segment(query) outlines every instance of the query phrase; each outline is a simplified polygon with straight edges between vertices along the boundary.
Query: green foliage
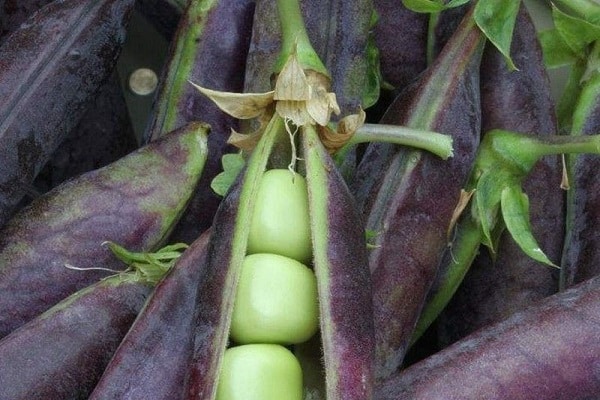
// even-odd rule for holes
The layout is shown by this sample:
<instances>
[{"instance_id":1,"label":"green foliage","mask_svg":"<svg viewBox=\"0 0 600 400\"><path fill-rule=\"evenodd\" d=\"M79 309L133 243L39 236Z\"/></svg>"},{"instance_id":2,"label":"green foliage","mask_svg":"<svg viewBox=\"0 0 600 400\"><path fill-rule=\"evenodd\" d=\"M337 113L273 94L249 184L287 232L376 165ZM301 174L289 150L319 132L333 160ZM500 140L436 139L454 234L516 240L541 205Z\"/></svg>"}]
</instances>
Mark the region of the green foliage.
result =
<instances>
[{"instance_id":1,"label":"green foliage","mask_svg":"<svg viewBox=\"0 0 600 400\"><path fill-rule=\"evenodd\" d=\"M224 170L214 178L211 183L211 187L214 192L223 197L227 192L243 168L245 163L243 156L239 153L223 154L221 161Z\"/></svg>"}]
</instances>

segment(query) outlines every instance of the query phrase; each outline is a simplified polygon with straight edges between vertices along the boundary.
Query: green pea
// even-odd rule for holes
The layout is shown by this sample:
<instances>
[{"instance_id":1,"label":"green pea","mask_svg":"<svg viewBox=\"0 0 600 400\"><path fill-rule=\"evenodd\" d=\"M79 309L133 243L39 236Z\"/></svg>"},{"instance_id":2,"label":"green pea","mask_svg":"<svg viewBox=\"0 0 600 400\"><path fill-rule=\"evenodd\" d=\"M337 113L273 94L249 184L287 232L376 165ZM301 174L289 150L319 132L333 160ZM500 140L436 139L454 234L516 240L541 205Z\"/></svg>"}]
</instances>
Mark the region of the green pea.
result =
<instances>
[{"instance_id":1,"label":"green pea","mask_svg":"<svg viewBox=\"0 0 600 400\"><path fill-rule=\"evenodd\" d=\"M271 253L286 256L307 264L311 263L312 253L306 180L301 175L293 173L286 169L273 169L265 172L259 187L251 222L247 249L248 254L261 253Z\"/></svg>"},{"instance_id":2,"label":"green pea","mask_svg":"<svg viewBox=\"0 0 600 400\"><path fill-rule=\"evenodd\" d=\"M230 348L226 350L222 361L222 366L218 383L216 400L303 400L303 380L301 367L299 362L291 352L282 346L273 344L249 344Z\"/></svg>"},{"instance_id":3,"label":"green pea","mask_svg":"<svg viewBox=\"0 0 600 400\"><path fill-rule=\"evenodd\" d=\"M291 344L305 342L315 334L319 326L318 298L316 277L313 271L299 262L290 258L273 254L255 254L246 257L243 262L234 305L230 334L234 341L241 344L252 343L268 343Z\"/></svg>"}]
</instances>

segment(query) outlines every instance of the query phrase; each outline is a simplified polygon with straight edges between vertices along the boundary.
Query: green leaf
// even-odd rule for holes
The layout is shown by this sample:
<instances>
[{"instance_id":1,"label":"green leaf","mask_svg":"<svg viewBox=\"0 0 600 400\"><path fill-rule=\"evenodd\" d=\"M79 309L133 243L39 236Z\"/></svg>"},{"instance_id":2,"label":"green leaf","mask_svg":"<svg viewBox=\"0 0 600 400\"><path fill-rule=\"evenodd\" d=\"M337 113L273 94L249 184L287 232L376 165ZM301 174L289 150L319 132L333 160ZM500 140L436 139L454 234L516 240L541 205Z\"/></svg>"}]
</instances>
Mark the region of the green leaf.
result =
<instances>
[{"instance_id":1,"label":"green leaf","mask_svg":"<svg viewBox=\"0 0 600 400\"><path fill-rule=\"evenodd\" d=\"M479 0L475 7L474 14L475 22L485 35L504 56L508 65L511 70L517 69L512 60L510 54L510 49L514 27L520 4L520 0Z\"/></svg>"},{"instance_id":2,"label":"green leaf","mask_svg":"<svg viewBox=\"0 0 600 400\"><path fill-rule=\"evenodd\" d=\"M221 196L225 195L243 168L245 163L243 156L239 153L223 154L222 161L223 171L214 178L211 183L211 187L215 193Z\"/></svg>"},{"instance_id":3,"label":"green leaf","mask_svg":"<svg viewBox=\"0 0 600 400\"><path fill-rule=\"evenodd\" d=\"M403 5L410 10L417 12L424 13L429 13L440 12L444 9L444 5L442 2L434 0L402 0Z\"/></svg>"},{"instance_id":4,"label":"green leaf","mask_svg":"<svg viewBox=\"0 0 600 400\"><path fill-rule=\"evenodd\" d=\"M597 40L600 39L600 26L591 23L583 19L571 16L561 11L557 7L553 6L553 18L556 29L561 36L566 45L579 57L585 57L586 55L588 45Z\"/></svg>"},{"instance_id":5,"label":"green leaf","mask_svg":"<svg viewBox=\"0 0 600 400\"><path fill-rule=\"evenodd\" d=\"M366 109L376 104L377 100L379 99L381 86L383 85L383 78L380 67L380 58L379 49L376 44L372 29L367 41L366 53L367 63L367 77L361 99L362 108ZM372 15L371 26L373 28L377 21L377 15L375 10Z\"/></svg>"},{"instance_id":6,"label":"green leaf","mask_svg":"<svg viewBox=\"0 0 600 400\"><path fill-rule=\"evenodd\" d=\"M451 0L445 5L442 0L402 0L403 5L407 8L413 11L423 13L435 13L460 6L469 2L471 0Z\"/></svg>"},{"instance_id":7,"label":"green leaf","mask_svg":"<svg viewBox=\"0 0 600 400\"><path fill-rule=\"evenodd\" d=\"M494 246L494 241L492 237L492 231L496 223L498 210L500 205L500 194L503 187L503 180L498 176L494 170L487 170L478 178L475 194L475 202L477 214L483 235L482 243L488 247L492 252L495 251Z\"/></svg>"},{"instance_id":8,"label":"green leaf","mask_svg":"<svg viewBox=\"0 0 600 400\"><path fill-rule=\"evenodd\" d=\"M529 219L529 202L527 196L518 185L512 185L502 189L501 200L501 208L503 217L507 228L515 241L526 254L535 260L554 267L558 267L552 263L541 249L533 235Z\"/></svg>"},{"instance_id":9,"label":"green leaf","mask_svg":"<svg viewBox=\"0 0 600 400\"><path fill-rule=\"evenodd\" d=\"M569 46L565 42L557 29L548 29L537 34L543 50L544 62L547 68L557 68L563 66L572 64L577 60L577 56Z\"/></svg>"}]
</instances>

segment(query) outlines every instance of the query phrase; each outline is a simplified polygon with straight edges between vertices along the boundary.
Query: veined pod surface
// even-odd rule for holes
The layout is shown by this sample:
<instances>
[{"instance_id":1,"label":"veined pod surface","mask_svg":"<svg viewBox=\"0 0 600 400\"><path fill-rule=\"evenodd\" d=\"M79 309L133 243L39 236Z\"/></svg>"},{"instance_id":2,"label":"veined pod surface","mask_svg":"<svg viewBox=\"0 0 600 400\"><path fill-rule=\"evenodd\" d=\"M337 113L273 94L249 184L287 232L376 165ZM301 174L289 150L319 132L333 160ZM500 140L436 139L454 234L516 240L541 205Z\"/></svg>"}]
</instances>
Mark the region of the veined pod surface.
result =
<instances>
[{"instance_id":1,"label":"veined pod surface","mask_svg":"<svg viewBox=\"0 0 600 400\"><path fill-rule=\"evenodd\" d=\"M193 350L194 311L197 303L198 288L204 277L207 247L211 231L206 231L186 249L167 274L158 284L119 346L89 398L91 400L111 399L176 400L183 398L186 378Z\"/></svg>"},{"instance_id":2,"label":"veined pod surface","mask_svg":"<svg viewBox=\"0 0 600 400\"><path fill-rule=\"evenodd\" d=\"M410 127L441 132L451 135L454 141L454 156L446 161L420 151L399 149L392 157L384 174L373 168L381 154L377 146L361 160L357 176L364 182L373 181L357 191L364 205L367 229L375 234L375 248L370 250L369 263L372 276L376 342L376 377L380 379L393 373L401 364L411 335L430 286L434 279L441 256L448 242L446 233L474 158L480 135L479 65L484 39L469 13L441 54L413 88L396 99L384 116L385 122L406 125Z\"/></svg>"},{"instance_id":3,"label":"veined pod surface","mask_svg":"<svg viewBox=\"0 0 600 400\"><path fill-rule=\"evenodd\" d=\"M70 266L81 269L100 267L114 269L120 267L109 249L101 245L105 241L113 241L135 251L148 251L154 249L164 241L178 219L197 183L206 157L206 125L196 123L181 129L103 168L82 175L65 183L37 199L13 217L0 233L0 338L69 295L107 275L107 271L89 270L85 271L73 270Z\"/></svg>"},{"instance_id":4,"label":"veined pod surface","mask_svg":"<svg viewBox=\"0 0 600 400\"><path fill-rule=\"evenodd\" d=\"M548 297L500 322L482 329L422 361L389 378L378 387L375 398L379 400L471 400L486 400L517 399L528 400L549 399L580 400L596 398L600 390L600 381L597 374L600 351L598 316L600 312L600 278L594 278L561 293Z\"/></svg>"},{"instance_id":5,"label":"veined pod surface","mask_svg":"<svg viewBox=\"0 0 600 400\"><path fill-rule=\"evenodd\" d=\"M0 356L3 361L0 365L0 400L20 400L43 399L53 400L70 399L87 399L94 386L110 358L137 315L151 291L152 285L146 283L124 273L101 281L72 295L25 325L0 340ZM82 275L87 272L76 271Z\"/></svg>"},{"instance_id":6,"label":"veined pod surface","mask_svg":"<svg viewBox=\"0 0 600 400\"><path fill-rule=\"evenodd\" d=\"M502 319L540 299L555 293L558 289L558 270L537 262L523 252L506 230L501 236L496 253L492 256L487 249L481 249L460 287L438 322L442 343L450 343L483 326ZM512 41L511 55L519 71L510 71L501 53L488 43L482 59L481 78L482 134L493 129L503 129L535 135L558 134L554 103L539 43L534 39L536 32L527 10L522 6L516 23ZM525 181L524 188L530 199L530 219L534 234L540 246L552 261L559 261L564 235L564 193L560 187L561 177L561 165L559 156L547 156L538 162ZM456 250L449 249L441 268L452 259L451 253Z\"/></svg>"},{"instance_id":7,"label":"veined pod surface","mask_svg":"<svg viewBox=\"0 0 600 400\"><path fill-rule=\"evenodd\" d=\"M4 225L29 185L61 141L80 119L91 96L106 79L112 70L124 39L126 24L133 5L133 0L109 0L95 1L65 0L53 2L37 12L17 30L7 37L0 49L0 109L0 157L3 161L0 167L0 226Z\"/></svg>"},{"instance_id":8,"label":"veined pod surface","mask_svg":"<svg viewBox=\"0 0 600 400\"><path fill-rule=\"evenodd\" d=\"M231 92L241 92L244 84L245 62L251 35L254 0L225 0L207 1L191 1L182 17L170 49L166 68L158 90L154 108L145 135L145 141L154 140L170 131L190 122L200 120L210 125L212 133L208 137L209 158L195 194L173 235L173 241L181 241L189 243L212 224L213 217L221 199L210 188L211 181L221 170L221 155L230 150L226 142L232 129L239 130L237 120L224 113L206 97L201 95L188 81L216 90Z\"/></svg>"}]
</instances>

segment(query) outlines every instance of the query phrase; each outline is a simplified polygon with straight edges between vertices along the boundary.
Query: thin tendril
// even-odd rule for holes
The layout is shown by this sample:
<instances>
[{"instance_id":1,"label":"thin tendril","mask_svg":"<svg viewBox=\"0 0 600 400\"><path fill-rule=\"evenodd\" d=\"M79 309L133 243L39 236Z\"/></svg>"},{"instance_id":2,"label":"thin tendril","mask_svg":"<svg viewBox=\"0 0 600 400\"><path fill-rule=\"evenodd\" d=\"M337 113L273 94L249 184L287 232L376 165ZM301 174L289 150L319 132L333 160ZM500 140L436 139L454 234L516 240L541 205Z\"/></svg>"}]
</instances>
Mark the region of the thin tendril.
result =
<instances>
[{"instance_id":1,"label":"thin tendril","mask_svg":"<svg viewBox=\"0 0 600 400\"><path fill-rule=\"evenodd\" d=\"M78 267L68 264L64 264L64 267L68 269L80 271L85 271L98 270L112 272L118 274L122 272L124 272L124 270L116 270L107 268L97 267L92 267L86 268Z\"/></svg>"},{"instance_id":2,"label":"thin tendril","mask_svg":"<svg viewBox=\"0 0 600 400\"><path fill-rule=\"evenodd\" d=\"M291 157L291 161L288 166L288 170L295 176L295 171L296 163L298 159L297 155L297 151L295 143L295 136L298 131L298 127L296 125L293 133L289 125L291 121L287 116L285 119L285 127L286 131L289 135L292 153Z\"/></svg>"}]
</instances>

